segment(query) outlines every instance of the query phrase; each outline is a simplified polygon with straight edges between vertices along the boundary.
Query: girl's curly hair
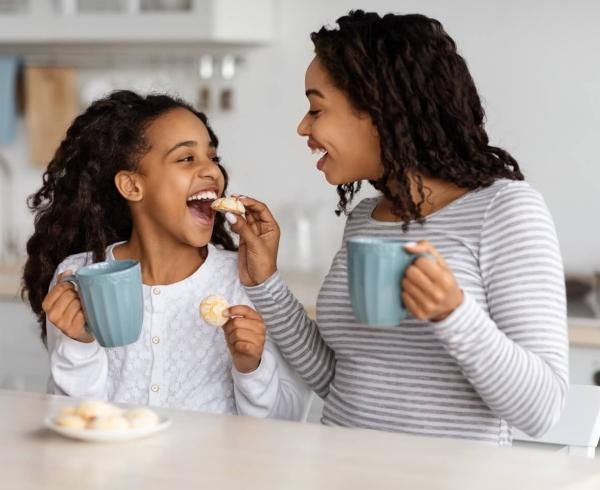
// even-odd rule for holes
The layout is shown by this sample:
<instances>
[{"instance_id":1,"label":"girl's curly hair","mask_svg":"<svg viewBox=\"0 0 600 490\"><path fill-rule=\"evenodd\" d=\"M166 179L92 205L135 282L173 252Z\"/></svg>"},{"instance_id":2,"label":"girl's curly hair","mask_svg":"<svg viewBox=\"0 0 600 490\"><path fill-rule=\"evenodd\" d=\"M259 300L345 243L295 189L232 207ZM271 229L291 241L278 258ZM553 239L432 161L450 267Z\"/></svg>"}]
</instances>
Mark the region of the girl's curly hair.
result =
<instances>
[{"instance_id":1,"label":"girl's curly hair","mask_svg":"<svg viewBox=\"0 0 600 490\"><path fill-rule=\"evenodd\" d=\"M44 174L42 187L28 199L29 208L35 213L34 233L27 242L28 257L24 270L22 295L27 298L40 323L42 341L46 339L45 314L42 309L42 303L57 267L68 255L90 251L94 262L105 260L105 249L112 243L129 239L132 229L132 218L127 202L118 192L114 183L114 177L120 170L135 170L141 157L149 148L144 132L150 123L165 113L178 108L186 109L196 115L207 128L212 143L216 148L219 140L209 126L205 115L195 110L182 100L165 95L142 96L130 91L117 91L104 98L96 101L82 114L75 119ZM228 250L236 250L235 242L227 230L222 216L217 212L211 242ZM225 189L229 177L224 168L219 166L225 178Z\"/></svg>"},{"instance_id":2,"label":"girl's curly hair","mask_svg":"<svg viewBox=\"0 0 600 490\"><path fill-rule=\"evenodd\" d=\"M518 181L524 178L515 159L507 151L490 145L484 126L484 111L473 80L464 59L458 54L455 42L444 30L440 22L422 15L380 15L357 10L337 19L338 28L323 27L311 35L317 57L336 86L345 93L355 110L369 114L379 133L383 174L379 180L369 182L393 203L393 211L402 221L405 230L411 220L422 221L421 207L426 198L421 176L437 178L471 189L488 186L501 177ZM337 191L340 197L337 214L346 213L348 205L360 187L359 182L338 186ZM415 175L420 201L414 202L411 194L410 175Z\"/></svg>"}]
</instances>

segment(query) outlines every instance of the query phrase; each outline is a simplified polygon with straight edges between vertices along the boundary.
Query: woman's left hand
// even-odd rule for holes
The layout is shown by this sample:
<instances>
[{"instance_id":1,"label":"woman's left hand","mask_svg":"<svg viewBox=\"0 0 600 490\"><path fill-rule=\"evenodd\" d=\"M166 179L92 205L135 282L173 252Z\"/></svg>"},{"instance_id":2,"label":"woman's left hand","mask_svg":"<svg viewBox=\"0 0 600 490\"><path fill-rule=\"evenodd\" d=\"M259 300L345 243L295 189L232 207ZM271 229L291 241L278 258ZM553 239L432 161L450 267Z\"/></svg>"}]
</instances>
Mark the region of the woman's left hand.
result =
<instances>
[{"instance_id":1,"label":"woman's left hand","mask_svg":"<svg viewBox=\"0 0 600 490\"><path fill-rule=\"evenodd\" d=\"M409 253L427 253L433 257L420 257L412 265L408 267L402 281L402 299L404 304L413 315L420 320L441 321L450 315L463 302L463 293L457 283L452 271L442 256L432 244L427 241L420 241L414 246L405 247Z\"/></svg>"},{"instance_id":2,"label":"woman's left hand","mask_svg":"<svg viewBox=\"0 0 600 490\"><path fill-rule=\"evenodd\" d=\"M249 373L257 369L260 364L266 339L266 328L263 320L259 313L247 306L243 305L238 305L228 309L226 315L230 318L223 327L225 337L232 359L234 365L239 372L244 373Z\"/></svg>"}]
</instances>

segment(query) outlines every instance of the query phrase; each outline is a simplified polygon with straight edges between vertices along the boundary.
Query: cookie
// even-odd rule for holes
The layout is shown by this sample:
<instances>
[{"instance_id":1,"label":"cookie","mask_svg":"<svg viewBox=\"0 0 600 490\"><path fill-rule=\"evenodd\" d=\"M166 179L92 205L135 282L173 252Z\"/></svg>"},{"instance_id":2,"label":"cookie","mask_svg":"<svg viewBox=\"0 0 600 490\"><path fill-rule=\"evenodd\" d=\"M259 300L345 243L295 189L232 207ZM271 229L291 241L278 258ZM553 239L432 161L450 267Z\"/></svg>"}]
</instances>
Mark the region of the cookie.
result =
<instances>
[{"instance_id":1,"label":"cookie","mask_svg":"<svg viewBox=\"0 0 600 490\"><path fill-rule=\"evenodd\" d=\"M66 407L61 409L59 413L59 415L77 415L77 407L73 406L69 407Z\"/></svg>"},{"instance_id":2,"label":"cookie","mask_svg":"<svg viewBox=\"0 0 600 490\"><path fill-rule=\"evenodd\" d=\"M160 420L158 415L153 411L147 408L138 408L127 411L124 416L128 421L131 428L149 428L158 425Z\"/></svg>"},{"instance_id":3,"label":"cookie","mask_svg":"<svg viewBox=\"0 0 600 490\"><path fill-rule=\"evenodd\" d=\"M87 423L87 428L93 430L107 431L111 431L126 430L130 428L129 422L126 418L119 414L113 414L111 415L106 415L97 417Z\"/></svg>"},{"instance_id":4,"label":"cookie","mask_svg":"<svg viewBox=\"0 0 600 490\"><path fill-rule=\"evenodd\" d=\"M215 327L221 327L228 321L227 317L223 316L223 311L230 307L227 301L224 297L217 295L210 295L202 300L200 307L200 312L201 316L206 322Z\"/></svg>"},{"instance_id":5,"label":"cookie","mask_svg":"<svg viewBox=\"0 0 600 490\"><path fill-rule=\"evenodd\" d=\"M120 414L120 409L114 405L103 401L93 401L91 400L82 402L77 408L77 415L88 421L98 417L106 416L111 415Z\"/></svg>"},{"instance_id":6,"label":"cookie","mask_svg":"<svg viewBox=\"0 0 600 490\"><path fill-rule=\"evenodd\" d=\"M213 210L223 213L230 212L241 215L245 214L245 208L242 202L238 198L229 196L220 198L212 202L211 206Z\"/></svg>"},{"instance_id":7,"label":"cookie","mask_svg":"<svg viewBox=\"0 0 600 490\"><path fill-rule=\"evenodd\" d=\"M54 423L58 426L65 428L74 429L84 429L86 426L86 421L81 417L77 415L73 414L61 414L54 418Z\"/></svg>"}]
</instances>

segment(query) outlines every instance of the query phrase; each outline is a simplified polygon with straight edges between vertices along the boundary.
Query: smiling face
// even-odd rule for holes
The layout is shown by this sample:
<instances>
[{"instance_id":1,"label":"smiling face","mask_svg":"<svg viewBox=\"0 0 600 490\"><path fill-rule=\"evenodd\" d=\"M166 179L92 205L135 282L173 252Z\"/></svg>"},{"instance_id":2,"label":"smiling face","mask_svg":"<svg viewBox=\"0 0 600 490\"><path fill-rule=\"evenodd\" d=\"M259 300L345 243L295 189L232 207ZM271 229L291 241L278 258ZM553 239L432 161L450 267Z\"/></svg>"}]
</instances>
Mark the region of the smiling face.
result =
<instances>
[{"instance_id":1,"label":"smiling face","mask_svg":"<svg viewBox=\"0 0 600 490\"><path fill-rule=\"evenodd\" d=\"M328 74L318 59L314 58L306 72L305 83L306 95L310 104L309 110L298 126L298 134L308 137L308 147L321 156L316 165L318 169L323 171L328 182L334 186L363 180L374 180L381 176L383 168L380 162L380 153L379 138L377 130L368 114L360 113L353 108L346 95L334 86Z\"/></svg>"},{"instance_id":2,"label":"smiling face","mask_svg":"<svg viewBox=\"0 0 600 490\"><path fill-rule=\"evenodd\" d=\"M164 236L181 243L196 247L202 247L210 241L214 222L214 212L209 205L218 197L222 195L224 187L224 177L218 166L218 158L207 128L196 115L186 109L178 108L166 113L154 120L145 130L145 141L150 148L139 161L138 169L131 177L140 193L128 196L132 211L134 226L142 228L155 236Z\"/></svg>"}]
</instances>

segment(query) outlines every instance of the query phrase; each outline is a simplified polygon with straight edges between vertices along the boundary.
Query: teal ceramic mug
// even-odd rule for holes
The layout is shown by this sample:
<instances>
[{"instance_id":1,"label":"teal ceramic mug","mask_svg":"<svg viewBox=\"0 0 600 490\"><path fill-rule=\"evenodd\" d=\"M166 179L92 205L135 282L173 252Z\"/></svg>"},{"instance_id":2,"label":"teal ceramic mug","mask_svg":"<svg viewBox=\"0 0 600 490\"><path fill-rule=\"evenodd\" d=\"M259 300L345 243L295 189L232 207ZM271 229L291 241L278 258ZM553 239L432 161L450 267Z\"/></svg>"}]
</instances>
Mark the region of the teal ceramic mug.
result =
<instances>
[{"instance_id":1,"label":"teal ceramic mug","mask_svg":"<svg viewBox=\"0 0 600 490\"><path fill-rule=\"evenodd\" d=\"M118 347L130 344L138 340L141 332L143 321L143 293L140 262L132 260L114 260L96 263L80 268L75 274L62 277L61 282L69 281L75 285L81 300L87 327L102 347Z\"/></svg>"},{"instance_id":2,"label":"teal ceramic mug","mask_svg":"<svg viewBox=\"0 0 600 490\"><path fill-rule=\"evenodd\" d=\"M355 317L358 323L374 326L396 326L408 316L409 312L401 301L402 289L401 281L407 268L420 256L430 256L426 254L412 254L405 250L405 246L408 242L397 239L392 239L372 237L354 237L347 240L347 259L348 283L351 302Z\"/></svg>"}]
</instances>

